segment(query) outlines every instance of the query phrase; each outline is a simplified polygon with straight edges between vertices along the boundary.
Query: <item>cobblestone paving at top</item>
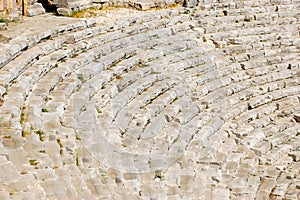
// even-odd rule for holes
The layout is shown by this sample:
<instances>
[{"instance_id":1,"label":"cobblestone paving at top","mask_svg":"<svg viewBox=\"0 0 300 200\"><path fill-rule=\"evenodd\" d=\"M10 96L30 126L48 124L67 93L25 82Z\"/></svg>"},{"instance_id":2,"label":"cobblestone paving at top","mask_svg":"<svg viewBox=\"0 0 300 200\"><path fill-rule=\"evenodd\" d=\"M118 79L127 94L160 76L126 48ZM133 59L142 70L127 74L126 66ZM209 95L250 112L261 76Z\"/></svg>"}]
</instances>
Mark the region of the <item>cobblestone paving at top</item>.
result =
<instances>
[{"instance_id":1,"label":"cobblestone paving at top","mask_svg":"<svg viewBox=\"0 0 300 200\"><path fill-rule=\"evenodd\" d=\"M0 113L1 121L0 144L0 199L172 199L248 199L300 199L300 68L299 64L300 44L300 0L266 1L210 1L202 2L199 7L192 9L177 8L145 11L145 12L123 9L108 11L101 11L98 17L87 19L73 19L45 15L26 19L23 23L8 26L8 30L0 33L9 40L0 42L0 88L1 100Z\"/></svg>"}]
</instances>

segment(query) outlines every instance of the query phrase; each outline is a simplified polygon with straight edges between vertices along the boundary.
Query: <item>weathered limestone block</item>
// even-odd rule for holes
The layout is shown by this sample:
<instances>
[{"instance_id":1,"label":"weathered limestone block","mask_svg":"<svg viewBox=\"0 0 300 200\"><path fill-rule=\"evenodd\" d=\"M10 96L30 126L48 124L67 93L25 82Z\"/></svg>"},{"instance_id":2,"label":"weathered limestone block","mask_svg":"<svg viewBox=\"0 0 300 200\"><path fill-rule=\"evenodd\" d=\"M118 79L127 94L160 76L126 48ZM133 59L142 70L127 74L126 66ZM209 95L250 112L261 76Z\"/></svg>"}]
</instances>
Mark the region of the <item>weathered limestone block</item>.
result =
<instances>
[{"instance_id":1,"label":"weathered limestone block","mask_svg":"<svg viewBox=\"0 0 300 200\"><path fill-rule=\"evenodd\" d=\"M9 196L9 192L7 191L0 191L0 199L5 200L9 200L10 199Z\"/></svg>"},{"instance_id":2,"label":"weathered limestone block","mask_svg":"<svg viewBox=\"0 0 300 200\"><path fill-rule=\"evenodd\" d=\"M26 163L27 163L27 155L23 148L19 148L21 149L13 149L9 151L9 160L13 162L17 169L20 171L23 169L22 165Z\"/></svg>"},{"instance_id":3,"label":"weathered limestone block","mask_svg":"<svg viewBox=\"0 0 300 200\"><path fill-rule=\"evenodd\" d=\"M133 5L133 7L139 10L144 10L142 11L146 10L149 10L151 8L155 7L155 6L154 2L134 2Z\"/></svg>"},{"instance_id":4,"label":"weathered limestone block","mask_svg":"<svg viewBox=\"0 0 300 200\"><path fill-rule=\"evenodd\" d=\"M92 3L97 3L104 4L110 1L108 0L92 0Z\"/></svg>"},{"instance_id":5,"label":"weathered limestone block","mask_svg":"<svg viewBox=\"0 0 300 200\"><path fill-rule=\"evenodd\" d=\"M45 13L45 9L43 7L41 3L35 3L35 4L28 6L27 12L27 16L35 16L40 14Z\"/></svg>"},{"instance_id":6,"label":"weathered limestone block","mask_svg":"<svg viewBox=\"0 0 300 200\"><path fill-rule=\"evenodd\" d=\"M16 200L27 199L38 199L35 193L33 192L26 192L23 191L19 192L14 195L14 199Z\"/></svg>"},{"instance_id":7,"label":"weathered limestone block","mask_svg":"<svg viewBox=\"0 0 300 200\"><path fill-rule=\"evenodd\" d=\"M183 2L183 6L190 8L196 7L198 4L198 0L184 0Z\"/></svg>"},{"instance_id":8,"label":"weathered limestone block","mask_svg":"<svg viewBox=\"0 0 300 200\"><path fill-rule=\"evenodd\" d=\"M38 170L36 176L39 181L43 181L51 179L55 179L56 178L54 170L49 168L50 169L42 169Z\"/></svg>"},{"instance_id":9,"label":"weathered limestone block","mask_svg":"<svg viewBox=\"0 0 300 200\"><path fill-rule=\"evenodd\" d=\"M13 182L19 179L20 177L20 175L17 170L14 164L10 161L9 162L1 163L0 164L0 178L2 181Z\"/></svg>"},{"instance_id":10,"label":"weathered limestone block","mask_svg":"<svg viewBox=\"0 0 300 200\"><path fill-rule=\"evenodd\" d=\"M0 23L0 32L2 30L6 30L7 28L7 27L6 23ZM0 41L1 39L1 38L4 36L0 36Z\"/></svg>"},{"instance_id":11,"label":"weathered limestone block","mask_svg":"<svg viewBox=\"0 0 300 200\"><path fill-rule=\"evenodd\" d=\"M297 122L299 123L300 121L300 113L298 114L294 114L293 119Z\"/></svg>"},{"instance_id":12,"label":"weathered limestone block","mask_svg":"<svg viewBox=\"0 0 300 200\"><path fill-rule=\"evenodd\" d=\"M300 151L293 151L287 154L291 157L292 157L294 162L298 162L300 159Z\"/></svg>"},{"instance_id":13,"label":"weathered limestone block","mask_svg":"<svg viewBox=\"0 0 300 200\"><path fill-rule=\"evenodd\" d=\"M215 199L221 198L225 200L226 199L230 199L230 193L228 189L213 189L212 194L212 198L217 198Z\"/></svg>"},{"instance_id":14,"label":"weathered limestone block","mask_svg":"<svg viewBox=\"0 0 300 200\"><path fill-rule=\"evenodd\" d=\"M18 137L12 137L8 136L7 138L3 138L3 146L5 146L5 147L13 149L18 148L24 145L24 140Z\"/></svg>"},{"instance_id":15,"label":"weathered limestone block","mask_svg":"<svg viewBox=\"0 0 300 200\"><path fill-rule=\"evenodd\" d=\"M43 122L42 127L41 127L43 131L45 131L49 133L55 133L61 126L59 118L56 113L50 113L44 112L43 114L42 112L42 116L41 118Z\"/></svg>"},{"instance_id":16,"label":"weathered limestone block","mask_svg":"<svg viewBox=\"0 0 300 200\"><path fill-rule=\"evenodd\" d=\"M58 8L57 11L59 15L63 15L66 16L71 15L72 12L71 9L67 8Z\"/></svg>"},{"instance_id":17,"label":"weathered limestone block","mask_svg":"<svg viewBox=\"0 0 300 200\"><path fill-rule=\"evenodd\" d=\"M43 190L47 193L45 194L51 194L66 193L66 186L63 184L58 184L57 180L46 180L40 183L40 185L45 189Z\"/></svg>"},{"instance_id":18,"label":"weathered limestone block","mask_svg":"<svg viewBox=\"0 0 300 200\"><path fill-rule=\"evenodd\" d=\"M53 4L60 8L66 8L67 6L67 1L69 0L53 0Z\"/></svg>"},{"instance_id":19,"label":"weathered limestone block","mask_svg":"<svg viewBox=\"0 0 300 200\"><path fill-rule=\"evenodd\" d=\"M52 142L47 142L45 145L46 153L48 153L55 166L62 166L62 161L60 159L60 145L56 142L58 141L50 141Z\"/></svg>"}]
</instances>

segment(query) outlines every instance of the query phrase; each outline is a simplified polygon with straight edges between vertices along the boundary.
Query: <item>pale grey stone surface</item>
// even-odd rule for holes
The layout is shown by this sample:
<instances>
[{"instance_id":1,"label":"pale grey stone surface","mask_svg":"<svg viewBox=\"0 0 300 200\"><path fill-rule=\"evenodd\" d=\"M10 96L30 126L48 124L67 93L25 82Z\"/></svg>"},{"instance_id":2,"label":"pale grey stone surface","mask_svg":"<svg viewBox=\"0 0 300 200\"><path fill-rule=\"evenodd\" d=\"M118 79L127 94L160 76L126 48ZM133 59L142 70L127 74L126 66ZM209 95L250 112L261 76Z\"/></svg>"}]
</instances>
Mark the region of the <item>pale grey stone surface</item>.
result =
<instances>
[{"instance_id":1,"label":"pale grey stone surface","mask_svg":"<svg viewBox=\"0 0 300 200\"><path fill-rule=\"evenodd\" d=\"M66 8L62 7L63 8L58 8L57 10L58 14L65 16L67 16L71 15L72 11L70 8Z\"/></svg>"},{"instance_id":2,"label":"pale grey stone surface","mask_svg":"<svg viewBox=\"0 0 300 200\"><path fill-rule=\"evenodd\" d=\"M6 23L1 22L0 25L0 30L6 30L7 28L7 27ZM4 39L4 38L3 37L3 39ZM2 39L1 38L1 40L2 40Z\"/></svg>"},{"instance_id":3,"label":"pale grey stone surface","mask_svg":"<svg viewBox=\"0 0 300 200\"><path fill-rule=\"evenodd\" d=\"M34 16L39 15L45 13L45 9L43 7L41 3L36 3L32 5L30 5L28 6L27 11L27 15L30 16Z\"/></svg>"},{"instance_id":4,"label":"pale grey stone surface","mask_svg":"<svg viewBox=\"0 0 300 200\"><path fill-rule=\"evenodd\" d=\"M230 1L203 0L194 9L180 8L144 11L122 9L106 11L92 19L74 19L43 15L26 20L15 27L9 26L2 34L12 40L0 42L4 53L0 54L0 169L0 199L7 199L222 199L297 199L299 195L299 120L300 104L299 69L298 20L296 12L300 2L292 1L279 1L274 5L268 1ZM43 17L50 22L44 27L37 22ZM144 8L153 6L153 2L139 1ZM154 6L174 3L161 1ZM81 6L75 0L71 6Z\"/></svg>"},{"instance_id":5,"label":"pale grey stone surface","mask_svg":"<svg viewBox=\"0 0 300 200\"><path fill-rule=\"evenodd\" d=\"M183 2L183 6L190 8L193 8L197 6L199 1L200 0L184 0Z\"/></svg>"}]
</instances>

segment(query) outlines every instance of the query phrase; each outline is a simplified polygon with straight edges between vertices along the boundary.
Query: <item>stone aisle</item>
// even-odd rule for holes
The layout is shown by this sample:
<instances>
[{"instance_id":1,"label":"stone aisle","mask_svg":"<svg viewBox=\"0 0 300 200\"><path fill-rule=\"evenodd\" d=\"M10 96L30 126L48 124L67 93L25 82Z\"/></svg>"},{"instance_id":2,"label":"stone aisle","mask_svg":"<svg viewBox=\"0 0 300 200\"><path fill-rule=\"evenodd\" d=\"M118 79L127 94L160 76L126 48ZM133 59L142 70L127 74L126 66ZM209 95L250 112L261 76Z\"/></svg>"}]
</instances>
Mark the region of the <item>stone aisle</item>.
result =
<instances>
[{"instance_id":1,"label":"stone aisle","mask_svg":"<svg viewBox=\"0 0 300 200\"><path fill-rule=\"evenodd\" d=\"M1 33L7 40L0 42L0 92L1 96L0 117L1 124L0 141L0 199L180 199L258 199L300 199L300 68L299 64L300 44L300 0L264 0L230 1L204 0L195 8L186 9L179 7L171 9L152 10L144 12L123 9L107 11L99 17L88 19L73 19L45 15L28 19L24 22L10 27Z\"/></svg>"}]
</instances>

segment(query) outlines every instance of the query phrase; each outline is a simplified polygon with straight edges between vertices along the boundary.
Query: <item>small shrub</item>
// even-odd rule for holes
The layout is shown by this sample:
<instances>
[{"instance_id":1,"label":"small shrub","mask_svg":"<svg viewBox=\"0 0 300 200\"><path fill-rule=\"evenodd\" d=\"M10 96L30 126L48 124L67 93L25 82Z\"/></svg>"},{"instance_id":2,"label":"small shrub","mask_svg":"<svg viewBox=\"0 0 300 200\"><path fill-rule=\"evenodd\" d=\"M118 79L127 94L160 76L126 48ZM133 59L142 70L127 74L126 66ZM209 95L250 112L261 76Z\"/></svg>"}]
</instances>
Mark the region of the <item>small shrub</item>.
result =
<instances>
[{"instance_id":1,"label":"small shrub","mask_svg":"<svg viewBox=\"0 0 300 200\"><path fill-rule=\"evenodd\" d=\"M30 165L32 165L36 166L38 163L39 162L34 159L30 159L29 161Z\"/></svg>"},{"instance_id":2,"label":"small shrub","mask_svg":"<svg viewBox=\"0 0 300 200\"><path fill-rule=\"evenodd\" d=\"M42 130L38 130L34 132L39 135L40 139L40 141L44 141L44 134L45 134Z\"/></svg>"},{"instance_id":3,"label":"small shrub","mask_svg":"<svg viewBox=\"0 0 300 200\"><path fill-rule=\"evenodd\" d=\"M180 136L179 135L173 140L172 144L173 142L173 144L177 142Z\"/></svg>"},{"instance_id":4,"label":"small shrub","mask_svg":"<svg viewBox=\"0 0 300 200\"><path fill-rule=\"evenodd\" d=\"M83 75L81 74L80 73L77 77L82 83L86 82L86 81Z\"/></svg>"},{"instance_id":5,"label":"small shrub","mask_svg":"<svg viewBox=\"0 0 300 200\"><path fill-rule=\"evenodd\" d=\"M31 134L31 132L30 131L22 130L22 137L26 137L26 136Z\"/></svg>"},{"instance_id":6,"label":"small shrub","mask_svg":"<svg viewBox=\"0 0 300 200\"><path fill-rule=\"evenodd\" d=\"M24 170L19 173L22 175L29 173L28 172Z\"/></svg>"},{"instance_id":7,"label":"small shrub","mask_svg":"<svg viewBox=\"0 0 300 200\"><path fill-rule=\"evenodd\" d=\"M122 76L120 75L116 75L116 79L118 80L122 79Z\"/></svg>"},{"instance_id":8,"label":"small shrub","mask_svg":"<svg viewBox=\"0 0 300 200\"><path fill-rule=\"evenodd\" d=\"M0 18L0 23L6 23L7 21L7 20L1 17Z\"/></svg>"},{"instance_id":9,"label":"small shrub","mask_svg":"<svg viewBox=\"0 0 300 200\"><path fill-rule=\"evenodd\" d=\"M186 10L182 13L185 14L189 14L191 12L188 10Z\"/></svg>"},{"instance_id":10,"label":"small shrub","mask_svg":"<svg viewBox=\"0 0 300 200\"><path fill-rule=\"evenodd\" d=\"M81 140L80 135L79 137L79 133L76 133L75 136L76 141L77 140Z\"/></svg>"},{"instance_id":11,"label":"small shrub","mask_svg":"<svg viewBox=\"0 0 300 200\"><path fill-rule=\"evenodd\" d=\"M76 159L75 157L76 162L76 166L79 166L79 158L77 153L76 155Z\"/></svg>"},{"instance_id":12,"label":"small shrub","mask_svg":"<svg viewBox=\"0 0 300 200\"><path fill-rule=\"evenodd\" d=\"M95 109L96 108L98 114L101 114L102 112L102 110L98 107L96 105Z\"/></svg>"},{"instance_id":13,"label":"small shrub","mask_svg":"<svg viewBox=\"0 0 300 200\"><path fill-rule=\"evenodd\" d=\"M243 20L246 22L250 22L251 20L251 19L247 17Z\"/></svg>"},{"instance_id":14,"label":"small shrub","mask_svg":"<svg viewBox=\"0 0 300 200\"><path fill-rule=\"evenodd\" d=\"M75 58L80 54L75 53L71 56L71 58Z\"/></svg>"},{"instance_id":15,"label":"small shrub","mask_svg":"<svg viewBox=\"0 0 300 200\"><path fill-rule=\"evenodd\" d=\"M25 118L24 108L25 109L23 106L21 113L20 119L20 123L21 125L24 124Z\"/></svg>"},{"instance_id":16,"label":"small shrub","mask_svg":"<svg viewBox=\"0 0 300 200\"><path fill-rule=\"evenodd\" d=\"M61 149L63 147L62 143L60 139L57 139L57 142L59 145Z\"/></svg>"},{"instance_id":17,"label":"small shrub","mask_svg":"<svg viewBox=\"0 0 300 200\"><path fill-rule=\"evenodd\" d=\"M42 112L49 112L46 108L42 108Z\"/></svg>"}]
</instances>

